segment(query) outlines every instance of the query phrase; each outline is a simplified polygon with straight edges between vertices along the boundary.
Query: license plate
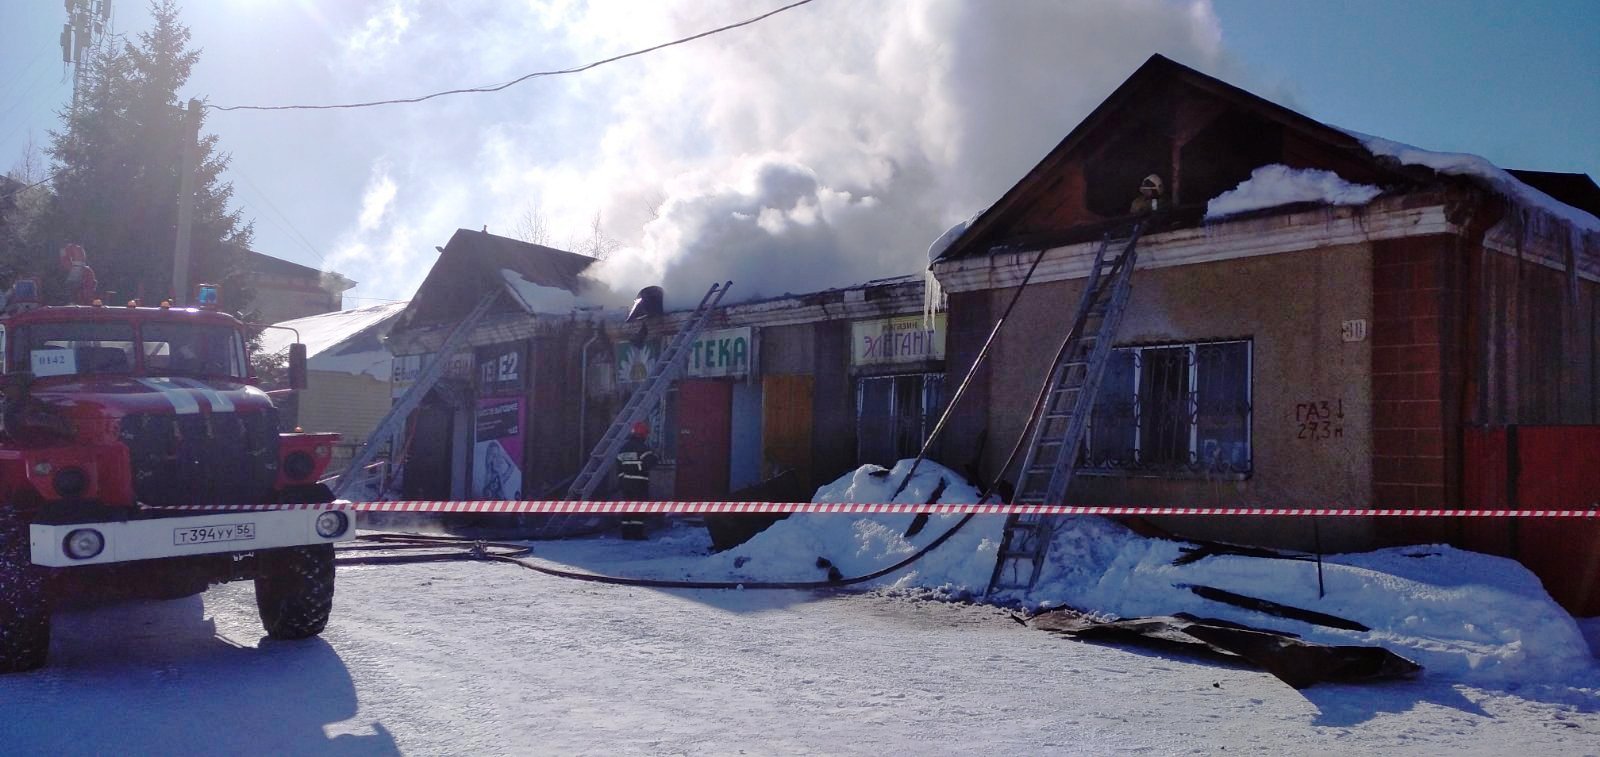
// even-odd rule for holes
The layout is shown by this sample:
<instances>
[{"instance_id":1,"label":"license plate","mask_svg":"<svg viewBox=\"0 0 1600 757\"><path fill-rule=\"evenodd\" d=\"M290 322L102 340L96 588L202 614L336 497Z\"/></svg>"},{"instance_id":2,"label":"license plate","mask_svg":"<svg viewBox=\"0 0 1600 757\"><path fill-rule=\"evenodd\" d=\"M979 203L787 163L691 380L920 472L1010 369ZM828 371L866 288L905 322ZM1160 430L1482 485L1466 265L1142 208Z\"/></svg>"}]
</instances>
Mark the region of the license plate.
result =
<instances>
[{"instance_id":1,"label":"license plate","mask_svg":"<svg viewBox=\"0 0 1600 757\"><path fill-rule=\"evenodd\" d=\"M232 524L174 529L174 546L181 546L207 543L255 540L255 523Z\"/></svg>"}]
</instances>

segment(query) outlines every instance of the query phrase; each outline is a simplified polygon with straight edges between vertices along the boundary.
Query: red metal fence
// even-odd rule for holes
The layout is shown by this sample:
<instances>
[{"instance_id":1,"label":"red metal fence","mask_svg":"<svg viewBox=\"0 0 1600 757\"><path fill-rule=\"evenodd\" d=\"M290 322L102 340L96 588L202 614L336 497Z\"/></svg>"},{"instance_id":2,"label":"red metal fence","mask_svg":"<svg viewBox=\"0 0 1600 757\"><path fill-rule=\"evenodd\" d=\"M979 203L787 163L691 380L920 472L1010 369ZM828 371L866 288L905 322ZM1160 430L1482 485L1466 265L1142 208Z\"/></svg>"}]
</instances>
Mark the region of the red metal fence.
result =
<instances>
[{"instance_id":1,"label":"red metal fence","mask_svg":"<svg viewBox=\"0 0 1600 757\"><path fill-rule=\"evenodd\" d=\"M1463 444L1463 501L1478 509L1582 509L1600 505L1600 426L1517 426L1465 429ZM1589 521L1504 520L1465 523L1462 532L1462 547L1514 557L1539 576L1552 597L1577 616L1600 616L1600 523Z\"/></svg>"}]
</instances>

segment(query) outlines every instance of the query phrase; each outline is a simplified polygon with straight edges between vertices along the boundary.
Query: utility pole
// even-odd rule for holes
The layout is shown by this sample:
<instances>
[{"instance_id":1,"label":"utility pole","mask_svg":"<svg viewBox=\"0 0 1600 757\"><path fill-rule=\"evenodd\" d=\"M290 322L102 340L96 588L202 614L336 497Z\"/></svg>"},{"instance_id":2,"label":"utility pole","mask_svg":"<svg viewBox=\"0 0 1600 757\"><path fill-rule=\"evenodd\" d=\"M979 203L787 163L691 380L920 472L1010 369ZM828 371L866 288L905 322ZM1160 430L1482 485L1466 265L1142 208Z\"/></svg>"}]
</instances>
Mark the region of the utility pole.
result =
<instances>
[{"instance_id":1,"label":"utility pole","mask_svg":"<svg viewBox=\"0 0 1600 757\"><path fill-rule=\"evenodd\" d=\"M177 229L174 259L173 284L175 304L180 306L188 304L190 284L189 280L191 231L195 199L195 177L198 167L198 143L201 118L200 102L191 98L186 111L180 113L180 125L181 173L177 212Z\"/></svg>"}]
</instances>

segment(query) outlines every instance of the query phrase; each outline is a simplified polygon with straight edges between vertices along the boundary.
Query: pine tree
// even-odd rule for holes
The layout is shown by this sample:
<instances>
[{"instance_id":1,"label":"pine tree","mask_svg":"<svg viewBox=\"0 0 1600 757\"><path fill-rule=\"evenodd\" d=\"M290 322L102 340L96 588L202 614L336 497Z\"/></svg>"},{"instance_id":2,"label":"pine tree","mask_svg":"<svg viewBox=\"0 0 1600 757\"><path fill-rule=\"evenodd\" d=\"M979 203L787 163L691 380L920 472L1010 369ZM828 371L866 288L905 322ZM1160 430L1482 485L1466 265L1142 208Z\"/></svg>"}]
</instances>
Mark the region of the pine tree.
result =
<instances>
[{"instance_id":1,"label":"pine tree","mask_svg":"<svg viewBox=\"0 0 1600 757\"><path fill-rule=\"evenodd\" d=\"M174 0L154 0L150 8L156 24L134 42L108 46L88 61L88 90L78 109L64 113L64 129L53 133L49 152L55 163L54 198L44 224L49 237L34 246L33 263L50 286L61 278L55 258L62 244L79 243L86 249L102 290L124 300L138 297L151 303L172 295L174 250L177 232L177 203L184 141L191 137L179 95L201 53L189 47L190 31L180 21ZM244 309L250 295L239 283L240 266L254 229L237 210L228 210L233 185L220 179L230 157L217 151L218 137L204 134L202 122L191 241L190 283L222 282L224 299L231 311Z\"/></svg>"}]
</instances>

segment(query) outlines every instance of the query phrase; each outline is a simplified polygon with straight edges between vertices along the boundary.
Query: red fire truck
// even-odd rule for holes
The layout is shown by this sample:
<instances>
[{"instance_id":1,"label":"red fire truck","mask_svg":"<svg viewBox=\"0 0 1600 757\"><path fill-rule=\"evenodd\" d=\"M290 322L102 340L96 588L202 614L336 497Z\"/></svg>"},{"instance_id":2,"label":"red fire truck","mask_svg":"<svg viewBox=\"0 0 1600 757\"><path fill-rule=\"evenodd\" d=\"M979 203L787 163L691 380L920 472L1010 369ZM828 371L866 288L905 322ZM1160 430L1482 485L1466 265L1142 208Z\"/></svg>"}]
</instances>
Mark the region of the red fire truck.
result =
<instances>
[{"instance_id":1,"label":"red fire truck","mask_svg":"<svg viewBox=\"0 0 1600 757\"><path fill-rule=\"evenodd\" d=\"M334 587L333 543L353 536L352 516L333 510L252 510L241 506L332 501L328 489L318 484L338 434L281 433L275 403L257 384L246 354L247 326L217 308L217 287L199 286L196 307L87 304L60 306L40 305L38 281L24 278L14 285L0 313L0 674L42 667L47 659L52 606L59 600L88 594L172 598L197 594L215 582L254 579L260 619L271 638L298 639L321 633L329 617ZM304 348L291 350L290 384L304 387Z\"/></svg>"}]
</instances>

